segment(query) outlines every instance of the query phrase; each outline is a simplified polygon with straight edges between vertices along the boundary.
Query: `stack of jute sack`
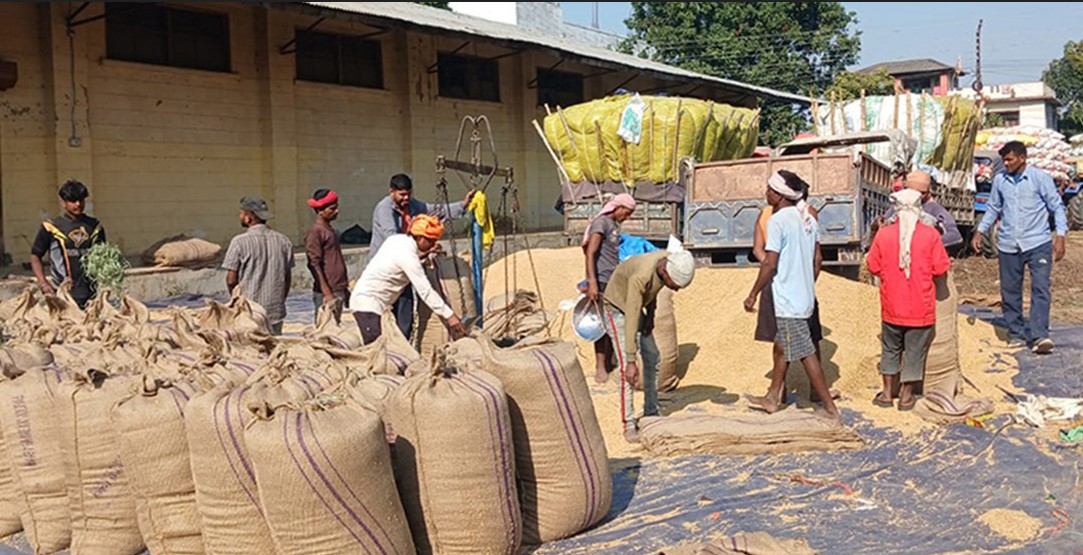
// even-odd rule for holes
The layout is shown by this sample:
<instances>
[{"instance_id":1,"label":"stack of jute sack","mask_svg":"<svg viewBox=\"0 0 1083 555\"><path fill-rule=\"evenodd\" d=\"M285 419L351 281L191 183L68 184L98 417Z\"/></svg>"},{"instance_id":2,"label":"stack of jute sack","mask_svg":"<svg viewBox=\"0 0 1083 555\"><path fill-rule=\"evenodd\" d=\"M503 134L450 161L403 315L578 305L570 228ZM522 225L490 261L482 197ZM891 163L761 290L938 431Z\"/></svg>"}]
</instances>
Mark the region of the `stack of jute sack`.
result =
<instances>
[{"instance_id":1,"label":"stack of jute sack","mask_svg":"<svg viewBox=\"0 0 1083 555\"><path fill-rule=\"evenodd\" d=\"M337 325L328 310L298 337L272 337L262 308L240 297L198 310L171 309L164 321L153 320L145 306L128 297L114 303L106 291L81 311L63 293L45 298L30 290L0 307L5 342L0 357L0 535L23 531L35 555L70 549L74 555L174 554L517 553L521 546L568 537L599 522L609 510L612 493L606 450L583 374L572 344L539 340L501 349L483 334L434 349L435 356L424 362L388 319L383 338L363 347L356 327Z\"/></svg>"}]
</instances>

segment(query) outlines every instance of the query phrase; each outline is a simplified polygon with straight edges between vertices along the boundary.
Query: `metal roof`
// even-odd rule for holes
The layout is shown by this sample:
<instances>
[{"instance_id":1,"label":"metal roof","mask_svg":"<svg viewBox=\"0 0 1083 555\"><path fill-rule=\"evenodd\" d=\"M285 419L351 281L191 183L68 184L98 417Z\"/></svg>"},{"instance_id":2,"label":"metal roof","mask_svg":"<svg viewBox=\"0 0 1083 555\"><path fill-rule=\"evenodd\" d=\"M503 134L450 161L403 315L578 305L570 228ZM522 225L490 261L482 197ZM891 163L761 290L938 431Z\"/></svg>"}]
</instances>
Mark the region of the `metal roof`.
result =
<instances>
[{"instance_id":1,"label":"metal roof","mask_svg":"<svg viewBox=\"0 0 1083 555\"><path fill-rule=\"evenodd\" d=\"M266 7L284 8L290 7L295 11L317 15L332 13L347 14L352 18L378 26L386 26L389 21L408 30L439 31L463 36L482 37L513 48L526 46L551 51L563 58L594 66L623 70L635 70L658 77L703 82L739 96L738 100L750 100L742 97L766 97L801 104L811 104L808 97L699 73L600 47L574 41L558 36L551 36L515 26L474 17L410 2L263 2Z\"/></svg>"},{"instance_id":2,"label":"metal roof","mask_svg":"<svg viewBox=\"0 0 1083 555\"><path fill-rule=\"evenodd\" d=\"M864 74L870 74L882 69L886 70L889 75L902 75L920 73L936 73L956 69L952 67L936 60L925 58L927 59L919 59L881 62L865 68L860 69L855 73ZM959 75L965 75L962 71Z\"/></svg>"}]
</instances>

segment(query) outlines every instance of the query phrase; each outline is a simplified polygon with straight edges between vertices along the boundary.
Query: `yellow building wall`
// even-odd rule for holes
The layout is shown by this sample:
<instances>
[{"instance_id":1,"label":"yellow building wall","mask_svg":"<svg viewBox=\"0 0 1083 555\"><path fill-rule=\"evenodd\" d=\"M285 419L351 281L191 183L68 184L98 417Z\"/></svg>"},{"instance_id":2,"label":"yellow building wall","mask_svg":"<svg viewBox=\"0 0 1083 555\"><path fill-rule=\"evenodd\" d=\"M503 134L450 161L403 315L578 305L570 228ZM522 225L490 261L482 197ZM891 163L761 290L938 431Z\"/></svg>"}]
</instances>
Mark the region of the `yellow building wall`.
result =
<instances>
[{"instance_id":1,"label":"yellow building wall","mask_svg":"<svg viewBox=\"0 0 1083 555\"><path fill-rule=\"evenodd\" d=\"M439 53L457 49L463 40L392 29L375 37L383 48L384 89L378 90L296 81L294 56L278 50L318 18L238 3L187 3L184 7L229 13L232 72L220 73L107 60L104 20L78 26L71 46L65 30L66 3L41 4L0 2L0 58L19 63L19 82L12 90L0 91L0 191L2 195L4 246L17 262L26 262L30 244L42 217L57 213L55 189L65 178L79 178L91 188L91 213L102 220L111 240L133 255L163 237L186 232L225 245L238 232L237 203L243 195L264 195L277 217L270 224L299 242L313 215L305 202L315 188L331 187L342 195L339 230L358 224L370 230L373 206L386 195L389 176L401 172L412 174L418 199L436 201L435 157L442 154L452 159L462 117L484 115L489 117L500 166L514 166L526 229L559 228L562 218L552 208L560 189L552 162L530 121L545 117L531 83L538 67L551 67L558 59L539 52L516 52L475 40L459 53L500 59L501 102L483 102L440 97L437 72L431 70ZM603 95L630 75L617 73L587 80L586 97ZM372 27L329 18L316 30L349 34L371 34ZM447 177L452 201L467 192L461 180L451 171ZM494 212L498 207L502 180L496 178L488 191ZM93 3L79 18L101 14L102 3ZM459 159L470 159L470 141L465 137ZM560 68L587 74L591 69L570 63ZM639 78L630 86L647 87L657 82ZM483 159L491 161L488 141L483 144ZM73 123L79 145L69 145ZM74 76L71 71L70 47L75 46Z\"/></svg>"}]
</instances>

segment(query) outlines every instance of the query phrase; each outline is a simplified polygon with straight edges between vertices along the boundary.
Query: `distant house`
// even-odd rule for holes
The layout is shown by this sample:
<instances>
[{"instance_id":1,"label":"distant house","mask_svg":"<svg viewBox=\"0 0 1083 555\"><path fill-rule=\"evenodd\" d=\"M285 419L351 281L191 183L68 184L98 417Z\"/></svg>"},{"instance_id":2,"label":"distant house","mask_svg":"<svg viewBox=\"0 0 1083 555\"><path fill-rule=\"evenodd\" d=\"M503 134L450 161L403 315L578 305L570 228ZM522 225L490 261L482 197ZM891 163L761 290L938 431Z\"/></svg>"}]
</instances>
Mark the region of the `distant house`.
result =
<instances>
[{"instance_id":1,"label":"distant house","mask_svg":"<svg viewBox=\"0 0 1083 555\"><path fill-rule=\"evenodd\" d=\"M927 93L940 96L947 95L950 91L958 89L958 78L965 75L960 66L953 67L932 59L916 59L910 60L883 62L858 70L858 74L870 74L875 73L882 69L895 79L897 87L914 94Z\"/></svg>"},{"instance_id":2,"label":"distant house","mask_svg":"<svg viewBox=\"0 0 1083 555\"><path fill-rule=\"evenodd\" d=\"M982 92L986 99L986 109L988 113L1000 115L1005 126L1027 125L1057 130L1058 124L1058 111L1062 103L1057 99L1055 91L1043 82L1021 83L986 86ZM977 94L968 89L959 93L972 98Z\"/></svg>"}]
</instances>

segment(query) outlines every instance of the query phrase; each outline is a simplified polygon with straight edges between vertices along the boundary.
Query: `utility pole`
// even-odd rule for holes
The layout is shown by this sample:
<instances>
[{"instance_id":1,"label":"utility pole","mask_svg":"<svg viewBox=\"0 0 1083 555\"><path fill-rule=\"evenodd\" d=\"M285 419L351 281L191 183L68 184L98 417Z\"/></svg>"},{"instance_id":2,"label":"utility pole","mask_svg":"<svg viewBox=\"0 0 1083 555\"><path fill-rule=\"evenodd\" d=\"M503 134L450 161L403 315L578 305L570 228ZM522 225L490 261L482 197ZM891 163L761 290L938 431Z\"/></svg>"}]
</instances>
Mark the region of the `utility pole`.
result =
<instances>
[{"instance_id":1,"label":"utility pole","mask_svg":"<svg viewBox=\"0 0 1083 555\"><path fill-rule=\"evenodd\" d=\"M595 29L599 29L599 2L592 2L592 27Z\"/></svg>"},{"instance_id":2,"label":"utility pole","mask_svg":"<svg viewBox=\"0 0 1083 555\"><path fill-rule=\"evenodd\" d=\"M972 88L977 92L980 98L983 87L981 69L981 33L983 20L979 18L976 35L976 52L975 81Z\"/></svg>"}]
</instances>

